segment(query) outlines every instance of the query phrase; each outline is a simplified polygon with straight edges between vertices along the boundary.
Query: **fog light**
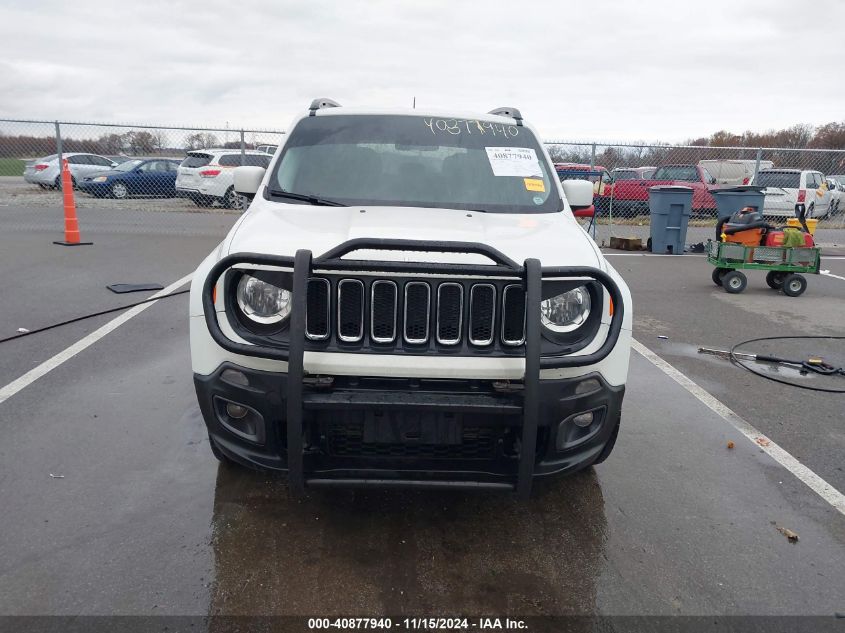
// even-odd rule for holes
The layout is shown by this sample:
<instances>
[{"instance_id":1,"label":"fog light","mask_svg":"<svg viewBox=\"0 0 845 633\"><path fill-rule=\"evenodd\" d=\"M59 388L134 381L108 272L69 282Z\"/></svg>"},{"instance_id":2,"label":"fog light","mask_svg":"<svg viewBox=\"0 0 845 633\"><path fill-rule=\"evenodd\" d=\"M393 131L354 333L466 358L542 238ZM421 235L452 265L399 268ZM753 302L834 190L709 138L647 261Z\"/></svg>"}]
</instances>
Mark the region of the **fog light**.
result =
<instances>
[{"instance_id":1,"label":"fog light","mask_svg":"<svg viewBox=\"0 0 845 633\"><path fill-rule=\"evenodd\" d=\"M576 386L575 391L575 395L580 395L589 393L597 391L601 388L601 385L597 379L593 378L589 378L581 382Z\"/></svg>"},{"instance_id":2,"label":"fog light","mask_svg":"<svg viewBox=\"0 0 845 633\"><path fill-rule=\"evenodd\" d=\"M572 418L572 423L579 427L584 428L590 426L593 422L594 418L594 414L591 410L590 412L584 413L577 415Z\"/></svg>"},{"instance_id":3,"label":"fog light","mask_svg":"<svg viewBox=\"0 0 845 633\"><path fill-rule=\"evenodd\" d=\"M249 410L244 406L229 402L226 405L226 412L229 417L235 419L240 419L244 418L247 414Z\"/></svg>"},{"instance_id":4,"label":"fog light","mask_svg":"<svg viewBox=\"0 0 845 633\"><path fill-rule=\"evenodd\" d=\"M214 405L216 416L221 425L236 435L252 442L263 444L266 436L264 419L260 413L246 405L226 400L220 397L214 396Z\"/></svg>"}]
</instances>

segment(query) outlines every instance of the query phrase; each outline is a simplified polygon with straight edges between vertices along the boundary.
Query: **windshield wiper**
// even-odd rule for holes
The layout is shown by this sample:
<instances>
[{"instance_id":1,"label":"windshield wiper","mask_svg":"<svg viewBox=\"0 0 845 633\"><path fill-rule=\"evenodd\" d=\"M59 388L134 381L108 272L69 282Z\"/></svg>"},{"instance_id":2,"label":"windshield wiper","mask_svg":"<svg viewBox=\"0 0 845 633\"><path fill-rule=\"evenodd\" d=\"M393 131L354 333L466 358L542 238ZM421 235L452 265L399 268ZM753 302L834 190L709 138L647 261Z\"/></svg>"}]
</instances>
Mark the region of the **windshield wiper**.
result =
<instances>
[{"instance_id":1,"label":"windshield wiper","mask_svg":"<svg viewBox=\"0 0 845 633\"><path fill-rule=\"evenodd\" d=\"M307 202L313 205L322 206L335 206L342 207L349 206L344 204L334 201L310 195L295 193L282 190L270 189L268 194L274 197L278 197L285 198Z\"/></svg>"}]
</instances>

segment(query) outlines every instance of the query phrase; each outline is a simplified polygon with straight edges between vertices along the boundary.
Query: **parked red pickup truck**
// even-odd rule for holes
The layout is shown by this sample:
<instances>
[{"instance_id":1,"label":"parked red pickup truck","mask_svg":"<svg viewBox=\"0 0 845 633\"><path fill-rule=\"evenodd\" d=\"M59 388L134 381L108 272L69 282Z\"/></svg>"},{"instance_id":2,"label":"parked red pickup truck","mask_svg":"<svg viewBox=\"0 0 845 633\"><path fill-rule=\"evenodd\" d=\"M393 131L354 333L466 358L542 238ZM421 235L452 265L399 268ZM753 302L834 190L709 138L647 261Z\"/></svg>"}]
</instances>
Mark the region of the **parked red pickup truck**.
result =
<instances>
[{"instance_id":1,"label":"parked red pickup truck","mask_svg":"<svg viewBox=\"0 0 845 633\"><path fill-rule=\"evenodd\" d=\"M649 188L658 185L679 185L693 188L692 210L697 213L715 213L716 205L710 191L717 188L716 179L704 168L699 165L678 164L660 166L655 171L651 179L641 180L618 180L610 186L610 196L597 196L596 209L607 210L612 202L613 213L648 213Z\"/></svg>"}]
</instances>

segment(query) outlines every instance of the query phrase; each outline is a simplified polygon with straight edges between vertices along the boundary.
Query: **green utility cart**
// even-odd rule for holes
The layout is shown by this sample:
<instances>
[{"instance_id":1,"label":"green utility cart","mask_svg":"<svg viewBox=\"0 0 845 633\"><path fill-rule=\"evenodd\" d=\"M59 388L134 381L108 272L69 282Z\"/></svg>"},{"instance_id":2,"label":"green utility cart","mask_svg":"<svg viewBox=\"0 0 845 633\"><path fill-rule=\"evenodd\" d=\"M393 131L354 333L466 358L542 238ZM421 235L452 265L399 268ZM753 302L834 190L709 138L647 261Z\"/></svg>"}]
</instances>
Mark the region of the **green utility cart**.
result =
<instances>
[{"instance_id":1,"label":"green utility cart","mask_svg":"<svg viewBox=\"0 0 845 633\"><path fill-rule=\"evenodd\" d=\"M820 247L790 247L748 246L737 243L708 240L707 247L707 261L715 267L712 274L712 279L715 284L724 288L726 292L734 294L742 292L747 287L747 276L740 270L745 269L767 270L766 282L772 288L792 297L800 296L806 290L807 281L803 274L818 274L820 263Z\"/></svg>"}]
</instances>

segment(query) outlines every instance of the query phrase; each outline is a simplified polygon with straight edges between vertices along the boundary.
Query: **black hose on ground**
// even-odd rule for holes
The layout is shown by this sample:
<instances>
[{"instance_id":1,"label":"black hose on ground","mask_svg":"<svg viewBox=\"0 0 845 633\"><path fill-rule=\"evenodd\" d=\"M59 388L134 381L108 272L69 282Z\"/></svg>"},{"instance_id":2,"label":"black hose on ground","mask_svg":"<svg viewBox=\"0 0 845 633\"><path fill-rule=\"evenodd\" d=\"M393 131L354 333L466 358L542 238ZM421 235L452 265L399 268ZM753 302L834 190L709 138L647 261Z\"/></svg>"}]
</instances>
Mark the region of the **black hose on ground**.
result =
<instances>
[{"instance_id":1,"label":"black hose on ground","mask_svg":"<svg viewBox=\"0 0 845 633\"><path fill-rule=\"evenodd\" d=\"M803 335L797 336L782 336L762 337L743 341L734 345L730 350L730 358L732 363L760 377L785 385L807 390L819 392L839 394L845 394L845 389L835 389L805 385L779 378L753 368L743 362L736 356L737 348L750 344L764 341L783 340L807 340L811 339L820 340L845 340L845 336Z\"/></svg>"},{"instance_id":2,"label":"black hose on ground","mask_svg":"<svg viewBox=\"0 0 845 633\"><path fill-rule=\"evenodd\" d=\"M185 289L163 295L151 297L140 301L121 306L84 315L33 330L16 334L12 336L0 339L0 344L15 340L87 319L125 310L133 307L171 297L189 293L190 289Z\"/></svg>"}]
</instances>

